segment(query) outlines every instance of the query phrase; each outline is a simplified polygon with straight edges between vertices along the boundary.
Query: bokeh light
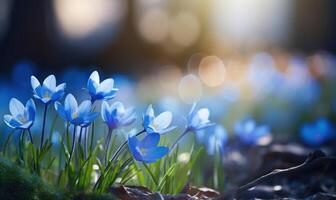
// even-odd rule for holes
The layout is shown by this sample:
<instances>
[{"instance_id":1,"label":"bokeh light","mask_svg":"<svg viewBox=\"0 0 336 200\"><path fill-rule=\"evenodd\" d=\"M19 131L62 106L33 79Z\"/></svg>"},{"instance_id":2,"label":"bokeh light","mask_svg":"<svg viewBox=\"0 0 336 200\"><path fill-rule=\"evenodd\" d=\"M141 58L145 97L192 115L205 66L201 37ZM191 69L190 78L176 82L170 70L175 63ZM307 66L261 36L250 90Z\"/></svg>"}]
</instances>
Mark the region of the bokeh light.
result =
<instances>
[{"instance_id":1,"label":"bokeh light","mask_svg":"<svg viewBox=\"0 0 336 200\"><path fill-rule=\"evenodd\" d=\"M202 87L200 79L197 76L190 74L185 76L181 79L179 86L179 94L181 99L186 103L192 103L196 102L201 98L202 94Z\"/></svg>"},{"instance_id":2,"label":"bokeh light","mask_svg":"<svg viewBox=\"0 0 336 200\"><path fill-rule=\"evenodd\" d=\"M54 8L57 19L57 22L61 30L63 35L67 38L71 40L80 41L86 39L86 43L88 38L95 36L95 42L101 41L106 41L106 39L111 37L112 33L117 29L120 22L126 14L126 1L120 0L70 0L72 1L64 0L53 0Z\"/></svg>"},{"instance_id":3,"label":"bokeh light","mask_svg":"<svg viewBox=\"0 0 336 200\"><path fill-rule=\"evenodd\" d=\"M211 87L215 87L220 85L224 82L226 74L226 72L224 64L222 60L216 56L208 56L204 58L203 58L199 66L199 75L201 79L207 86Z\"/></svg>"},{"instance_id":4,"label":"bokeh light","mask_svg":"<svg viewBox=\"0 0 336 200\"><path fill-rule=\"evenodd\" d=\"M168 17L166 12L164 10L160 9L154 9L145 13L141 18L139 24L139 31L142 37L148 41L150 42L157 43L161 42L166 39L168 32L169 26L168 28L169 22Z\"/></svg>"},{"instance_id":5,"label":"bokeh light","mask_svg":"<svg viewBox=\"0 0 336 200\"><path fill-rule=\"evenodd\" d=\"M170 35L172 40L176 45L184 47L187 47L195 43L195 42L198 38L200 34L200 26L199 22L192 13L182 12L173 17L171 21L170 22Z\"/></svg>"},{"instance_id":6,"label":"bokeh light","mask_svg":"<svg viewBox=\"0 0 336 200\"><path fill-rule=\"evenodd\" d=\"M235 46L250 47L263 46L267 44L277 44L286 42L288 39L290 24L292 4L291 1L285 0L276 0L272 1L264 0L253 0L249 1L241 0L215 0L212 5L212 8L210 12L213 15L210 18L217 37L229 44Z\"/></svg>"},{"instance_id":7,"label":"bokeh light","mask_svg":"<svg viewBox=\"0 0 336 200\"><path fill-rule=\"evenodd\" d=\"M172 94L177 94L178 85L180 80L181 80L182 74L182 73L179 67L172 65L162 66L161 68L158 72L158 76L157 76L159 84L163 90Z\"/></svg>"}]
</instances>

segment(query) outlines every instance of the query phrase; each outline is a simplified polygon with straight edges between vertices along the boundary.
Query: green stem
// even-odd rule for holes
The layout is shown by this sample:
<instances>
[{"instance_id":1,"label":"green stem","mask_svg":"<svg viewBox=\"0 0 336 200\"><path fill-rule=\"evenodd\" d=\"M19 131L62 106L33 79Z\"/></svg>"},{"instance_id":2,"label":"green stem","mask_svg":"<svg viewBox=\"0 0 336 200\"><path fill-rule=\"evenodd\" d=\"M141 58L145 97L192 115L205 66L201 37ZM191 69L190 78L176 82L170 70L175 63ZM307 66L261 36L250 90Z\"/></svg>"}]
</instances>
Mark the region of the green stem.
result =
<instances>
[{"instance_id":1,"label":"green stem","mask_svg":"<svg viewBox=\"0 0 336 200\"><path fill-rule=\"evenodd\" d=\"M74 126L73 133L72 147L71 150L68 162L69 166L71 161L71 160L75 147L76 132L76 126Z\"/></svg>"},{"instance_id":2,"label":"green stem","mask_svg":"<svg viewBox=\"0 0 336 200\"><path fill-rule=\"evenodd\" d=\"M24 162L23 152L22 147L23 141L23 137L25 130L23 129L20 135L19 142L19 155L20 159Z\"/></svg>"},{"instance_id":3,"label":"green stem","mask_svg":"<svg viewBox=\"0 0 336 200\"><path fill-rule=\"evenodd\" d=\"M171 153L176 147L178 143L189 131L189 129L186 129L177 139L173 145L172 146L170 150Z\"/></svg>"},{"instance_id":4,"label":"green stem","mask_svg":"<svg viewBox=\"0 0 336 200\"><path fill-rule=\"evenodd\" d=\"M86 160L87 156L87 151L88 139L88 135L87 137L88 133L88 129L87 126L84 130L84 157Z\"/></svg>"},{"instance_id":5,"label":"green stem","mask_svg":"<svg viewBox=\"0 0 336 200\"><path fill-rule=\"evenodd\" d=\"M105 145L104 144L106 152L105 153L105 165L107 165L108 161L108 156L110 144L110 142L113 130L109 128L107 137Z\"/></svg>"},{"instance_id":6,"label":"green stem","mask_svg":"<svg viewBox=\"0 0 336 200\"><path fill-rule=\"evenodd\" d=\"M154 175L149 168L147 164L143 162L143 164L146 170L149 174L151 178L155 185L156 188L158 185L158 184L157 180L156 180Z\"/></svg>"},{"instance_id":7,"label":"green stem","mask_svg":"<svg viewBox=\"0 0 336 200\"><path fill-rule=\"evenodd\" d=\"M33 139L30 129L28 129L28 133L30 138L30 140L34 147L34 145Z\"/></svg>"},{"instance_id":8,"label":"green stem","mask_svg":"<svg viewBox=\"0 0 336 200\"><path fill-rule=\"evenodd\" d=\"M126 145L128 141L127 139L117 150L113 156L111 160L111 162L115 160ZM140 132L135 135L138 136L146 131L144 130L140 131Z\"/></svg>"},{"instance_id":9,"label":"green stem","mask_svg":"<svg viewBox=\"0 0 336 200\"><path fill-rule=\"evenodd\" d=\"M121 151L125 146L127 144L128 140L126 140L117 150L113 156L110 162L109 161L105 169L104 173L101 174L98 179L94 186L94 190L96 190L101 180L109 170L111 164L113 163L114 159L116 159ZM135 135L138 136L146 131L144 130L140 131L140 132Z\"/></svg>"},{"instance_id":10,"label":"green stem","mask_svg":"<svg viewBox=\"0 0 336 200\"><path fill-rule=\"evenodd\" d=\"M77 142L78 142L78 146L82 145L81 144L82 137L82 133L83 127L80 127L79 138Z\"/></svg>"},{"instance_id":11,"label":"green stem","mask_svg":"<svg viewBox=\"0 0 336 200\"><path fill-rule=\"evenodd\" d=\"M45 104L44 113L43 123L42 127L41 140L40 144L40 148L41 150L43 145L44 139L45 125L47 116L47 112L48 104Z\"/></svg>"},{"instance_id":12,"label":"green stem","mask_svg":"<svg viewBox=\"0 0 336 200\"><path fill-rule=\"evenodd\" d=\"M94 134L94 123L93 121L91 128L91 134L90 149L90 154L91 154L93 150L93 146Z\"/></svg>"}]
</instances>

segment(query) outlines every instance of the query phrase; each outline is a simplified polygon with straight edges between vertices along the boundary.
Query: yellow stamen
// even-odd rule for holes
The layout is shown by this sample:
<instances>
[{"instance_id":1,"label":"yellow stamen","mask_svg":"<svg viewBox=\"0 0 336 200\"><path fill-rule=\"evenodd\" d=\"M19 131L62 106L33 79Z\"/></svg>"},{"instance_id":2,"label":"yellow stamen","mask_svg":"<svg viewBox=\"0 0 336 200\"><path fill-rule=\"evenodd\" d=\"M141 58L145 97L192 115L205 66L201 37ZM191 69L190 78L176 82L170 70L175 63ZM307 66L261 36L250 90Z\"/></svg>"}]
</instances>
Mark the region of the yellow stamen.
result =
<instances>
[{"instance_id":1,"label":"yellow stamen","mask_svg":"<svg viewBox=\"0 0 336 200\"><path fill-rule=\"evenodd\" d=\"M74 119L78 118L78 112L74 112L72 115L73 120Z\"/></svg>"}]
</instances>

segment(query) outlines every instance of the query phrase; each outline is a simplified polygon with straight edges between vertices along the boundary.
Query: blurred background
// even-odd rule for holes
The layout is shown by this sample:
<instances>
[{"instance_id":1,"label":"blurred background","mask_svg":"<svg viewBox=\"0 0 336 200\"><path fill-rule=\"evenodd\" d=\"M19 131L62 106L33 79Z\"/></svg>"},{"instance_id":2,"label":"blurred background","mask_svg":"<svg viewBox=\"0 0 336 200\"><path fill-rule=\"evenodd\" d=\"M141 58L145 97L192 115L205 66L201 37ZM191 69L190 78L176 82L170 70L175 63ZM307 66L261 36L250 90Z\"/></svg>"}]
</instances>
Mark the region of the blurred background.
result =
<instances>
[{"instance_id":1,"label":"blurred background","mask_svg":"<svg viewBox=\"0 0 336 200\"><path fill-rule=\"evenodd\" d=\"M246 117L252 117L263 123L270 125L275 132L288 132L298 131L303 122L312 121L321 116L333 120L336 107L335 71L336 58L334 54L336 50L336 2L331 0L272 0L206 0L52 0L48 1L28 0L0 0L0 114L8 113L8 100L15 95L23 101L32 96L29 81L30 75L35 74L41 79L52 73L57 75L58 83L67 81L68 87L67 92L72 92L86 99L83 90L77 90L85 87L88 76L94 70L99 70L104 78L113 76L119 89L118 98L126 104L135 106L154 102L160 110L172 110L178 116L179 112L184 111L184 116L189 107L182 109L194 101L200 101L200 105L209 107L214 120L223 124L230 130L234 121Z\"/></svg>"},{"instance_id":2,"label":"blurred background","mask_svg":"<svg viewBox=\"0 0 336 200\"><path fill-rule=\"evenodd\" d=\"M272 1L262 0L252 0L248 2L241 0L211 0L207 1L197 0L55 0L48 1L28 0L23 1L15 0L0 0L0 65L1 73L9 73L13 65L19 60L27 59L35 63L40 71L51 69L59 71L73 65L83 68L90 66L96 66L110 73L126 73L135 76L143 75L165 64L174 65L187 72L188 62L193 55L198 53L202 55L214 54L223 58L226 63L233 57L248 55L257 51L268 51L272 53L297 52L311 54L321 50L333 52L336 50L336 38L335 31L336 23L335 2L331 0L314 1L310 0L276 0Z\"/></svg>"}]
</instances>

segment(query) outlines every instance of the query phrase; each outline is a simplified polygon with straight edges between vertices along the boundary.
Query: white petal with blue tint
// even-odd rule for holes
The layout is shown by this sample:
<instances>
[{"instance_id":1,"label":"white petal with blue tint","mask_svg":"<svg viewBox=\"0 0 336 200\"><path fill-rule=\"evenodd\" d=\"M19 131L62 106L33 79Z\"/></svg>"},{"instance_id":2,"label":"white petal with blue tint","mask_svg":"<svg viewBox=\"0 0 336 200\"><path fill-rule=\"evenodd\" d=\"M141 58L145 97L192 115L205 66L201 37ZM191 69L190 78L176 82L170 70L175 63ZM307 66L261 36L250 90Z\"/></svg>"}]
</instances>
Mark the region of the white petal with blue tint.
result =
<instances>
[{"instance_id":1,"label":"white petal with blue tint","mask_svg":"<svg viewBox=\"0 0 336 200\"><path fill-rule=\"evenodd\" d=\"M50 75L44 80L43 85L45 86L53 92L55 91L56 87L56 79L54 75Z\"/></svg>"},{"instance_id":2,"label":"white petal with blue tint","mask_svg":"<svg viewBox=\"0 0 336 200\"><path fill-rule=\"evenodd\" d=\"M112 78L110 78L105 80L101 83L100 83L99 87L98 92L102 92L111 91L109 90L113 89L114 81Z\"/></svg>"},{"instance_id":3,"label":"white petal with blue tint","mask_svg":"<svg viewBox=\"0 0 336 200\"><path fill-rule=\"evenodd\" d=\"M23 113L25 109L24 105L18 100L16 98L12 98L10 101L9 107L10 111L10 112L14 117L18 115Z\"/></svg>"},{"instance_id":4,"label":"white petal with blue tint","mask_svg":"<svg viewBox=\"0 0 336 200\"><path fill-rule=\"evenodd\" d=\"M210 114L208 109L204 108L200 109L197 113L199 117L202 122L204 121L204 122L208 121L209 116Z\"/></svg>"},{"instance_id":5,"label":"white petal with blue tint","mask_svg":"<svg viewBox=\"0 0 336 200\"><path fill-rule=\"evenodd\" d=\"M146 111L146 115L150 116L154 116L154 111L152 105L149 105Z\"/></svg>"},{"instance_id":6,"label":"white petal with blue tint","mask_svg":"<svg viewBox=\"0 0 336 200\"><path fill-rule=\"evenodd\" d=\"M90 112L91 106L91 101L87 100L84 101L79 105L78 110L79 115Z\"/></svg>"},{"instance_id":7,"label":"white petal with blue tint","mask_svg":"<svg viewBox=\"0 0 336 200\"><path fill-rule=\"evenodd\" d=\"M78 107L78 106L77 102L75 98L72 94L68 94L65 99L64 108L66 112L72 112L70 113L77 111Z\"/></svg>"},{"instance_id":8,"label":"white petal with blue tint","mask_svg":"<svg viewBox=\"0 0 336 200\"><path fill-rule=\"evenodd\" d=\"M154 128L158 130L166 129L171 123L172 121L172 113L168 111L167 111L165 112L164 112L159 115L155 118L154 119L152 127L153 125L153 129Z\"/></svg>"},{"instance_id":9,"label":"white petal with blue tint","mask_svg":"<svg viewBox=\"0 0 336 200\"><path fill-rule=\"evenodd\" d=\"M64 91L66 86L66 83L61 83L63 84L58 85L55 90L56 91Z\"/></svg>"},{"instance_id":10,"label":"white petal with blue tint","mask_svg":"<svg viewBox=\"0 0 336 200\"><path fill-rule=\"evenodd\" d=\"M89 80L93 80L91 81L95 82L99 84L100 83L100 79L99 75L97 71L96 71L92 72L92 73L89 78Z\"/></svg>"},{"instance_id":11,"label":"white petal with blue tint","mask_svg":"<svg viewBox=\"0 0 336 200\"><path fill-rule=\"evenodd\" d=\"M40 82L38 80L35 76L31 76L31 82L32 88L35 90L39 85L40 87Z\"/></svg>"}]
</instances>

